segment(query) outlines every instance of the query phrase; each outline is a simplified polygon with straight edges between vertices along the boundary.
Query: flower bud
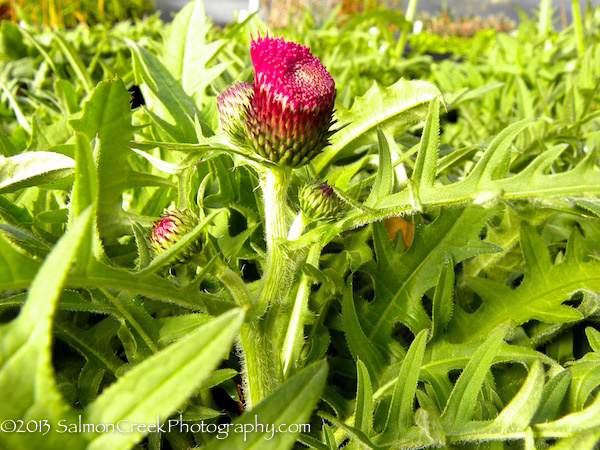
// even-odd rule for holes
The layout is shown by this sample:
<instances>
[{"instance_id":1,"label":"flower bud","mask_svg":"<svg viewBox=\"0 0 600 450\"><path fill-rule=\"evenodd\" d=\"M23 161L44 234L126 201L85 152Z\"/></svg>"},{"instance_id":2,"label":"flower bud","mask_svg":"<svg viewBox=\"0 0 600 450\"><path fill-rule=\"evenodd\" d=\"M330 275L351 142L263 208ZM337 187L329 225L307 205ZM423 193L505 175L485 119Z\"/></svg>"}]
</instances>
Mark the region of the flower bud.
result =
<instances>
[{"instance_id":1,"label":"flower bud","mask_svg":"<svg viewBox=\"0 0 600 450\"><path fill-rule=\"evenodd\" d=\"M308 48L299 44L268 36L252 42L251 53L254 69L254 84L239 83L227 88L218 98L218 108L222 125L234 142L277 164L293 168L304 165L329 144L328 138L334 133L330 129L333 124L333 110L336 93L334 80L318 59L312 55Z\"/></svg>"},{"instance_id":2,"label":"flower bud","mask_svg":"<svg viewBox=\"0 0 600 450\"><path fill-rule=\"evenodd\" d=\"M247 131L246 123L247 119L248 111L253 93L253 87L251 83L245 82L240 82L228 86L217 98L217 107L219 115L219 120L223 130L227 133L233 143L241 145L245 142Z\"/></svg>"},{"instance_id":3,"label":"flower bud","mask_svg":"<svg viewBox=\"0 0 600 450\"><path fill-rule=\"evenodd\" d=\"M187 210L178 210L163 214L159 220L154 223L150 238L151 248L154 254L158 256L173 246L182 238L193 230L198 223L198 218L192 213ZM202 246L200 236L186 246L177 256L175 260L176 263L184 263L188 262L200 251Z\"/></svg>"},{"instance_id":4,"label":"flower bud","mask_svg":"<svg viewBox=\"0 0 600 450\"><path fill-rule=\"evenodd\" d=\"M341 218L344 206L344 202L326 182L307 183L299 190L298 197L300 209L306 218L314 220L329 220Z\"/></svg>"},{"instance_id":5,"label":"flower bud","mask_svg":"<svg viewBox=\"0 0 600 450\"><path fill-rule=\"evenodd\" d=\"M308 47L269 36L252 41L251 53L254 69L254 95L252 99L248 120L252 148L260 155L283 166L298 167L308 162L326 146L330 138L334 103L336 93L334 80L318 59L312 55Z\"/></svg>"}]
</instances>

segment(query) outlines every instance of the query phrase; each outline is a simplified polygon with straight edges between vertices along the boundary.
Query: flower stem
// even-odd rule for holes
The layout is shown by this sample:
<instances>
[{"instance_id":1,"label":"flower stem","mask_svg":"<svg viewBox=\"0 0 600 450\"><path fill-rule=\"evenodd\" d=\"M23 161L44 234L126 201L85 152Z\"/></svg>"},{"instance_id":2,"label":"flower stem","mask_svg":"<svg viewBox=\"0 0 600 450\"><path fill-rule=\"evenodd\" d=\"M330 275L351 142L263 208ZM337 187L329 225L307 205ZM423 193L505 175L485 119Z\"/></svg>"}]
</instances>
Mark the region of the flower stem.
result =
<instances>
[{"instance_id":1,"label":"flower stem","mask_svg":"<svg viewBox=\"0 0 600 450\"><path fill-rule=\"evenodd\" d=\"M283 362L283 370L285 375L290 373L299 357L304 337L304 318L307 312L308 304L308 300L310 292L311 280L306 274L302 274L298 287L293 308L290 316L288 322L285 339L281 355ZM318 264L321 247L318 243L314 243L309 250L306 262L314 266Z\"/></svg>"},{"instance_id":2,"label":"flower stem","mask_svg":"<svg viewBox=\"0 0 600 450\"><path fill-rule=\"evenodd\" d=\"M261 181L265 212L265 231L267 254L266 267L262 279L262 287L259 299L259 303L267 301L271 303L283 303L291 282L291 275L286 258L285 251L282 246L281 240L286 239L288 232L288 224L286 215L287 199L287 194L290 181L290 170L269 168Z\"/></svg>"},{"instance_id":3,"label":"flower stem","mask_svg":"<svg viewBox=\"0 0 600 450\"><path fill-rule=\"evenodd\" d=\"M243 356L242 361L242 371L244 398L246 409L250 410L269 395L282 381L282 377L279 362L271 340L269 334L265 332L263 324L259 321L244 323L240 331L239 340Z\"/></svg>"},{"instance_id":4,"label":"flower stem","mask_svg":"<svg viewBox=\"0 0 600 450\"><path fill-rule=\"evenodd\" d=\"M284 304L291 287L293 276L292 262L288 260L282 243L287 237L288 232L287 209L287 194L292 172L288 169L268 168L261 180L263 195L265 222L266 254L266 264L262 278L262 283L257 305L269 304L269 311L262 319L244 324L240 332L240 344L243 352L244 386L245 401L248 409L256 405L270 394L283 380L283 372L280 352L282 337L282 317L286 315L288 307Z\"/></svg>"}]
</instances>

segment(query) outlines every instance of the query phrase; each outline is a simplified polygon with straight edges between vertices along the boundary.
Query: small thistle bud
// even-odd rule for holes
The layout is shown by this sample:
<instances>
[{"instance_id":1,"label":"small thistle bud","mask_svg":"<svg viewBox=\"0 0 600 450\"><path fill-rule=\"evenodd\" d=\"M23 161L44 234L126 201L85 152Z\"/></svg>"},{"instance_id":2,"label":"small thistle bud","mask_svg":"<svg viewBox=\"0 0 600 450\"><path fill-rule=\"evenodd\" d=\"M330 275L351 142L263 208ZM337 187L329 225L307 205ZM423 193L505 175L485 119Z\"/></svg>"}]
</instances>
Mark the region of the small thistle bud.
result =
<instances>
[{"instance_id":1,"label":"small thistle bud","mask_svg":"<svg viewBox=\"0 0 600 450\"><path fill-rule=\"evenodd\" d=\"M154 254L158 256L173 246L183 237L194 229L198 223L198 218L192 213L186 210L178 210L163 214L157 222L153 226L150 238L151 248ZM175 259L176 263L185 263L190 261L201 249L201 239L198 237L185 247L183 251L179 253Z\"/></svg>"},{"instance_id":2,"label":"small thistle bud","mask_svg":"<svg viewBox=\"0 0 600 450\"><path fill-rule=\"evenodd\" d=\"M253 93L253 87L251 83L245 82L241 82L228 86L217 98L217 106L221 127L228 135L233 142L239 145L244 143L247 135L247 128L246 124L248 111Z\"/></svg>"},{"instance_id":3,"label":"small thistle bud","mask_svg":"<svg viewBox=\"0 0 600 450\"><path fill-rule=\"evenodd\" d=\"M317 182L304 185L299 191L298 196L300 209L306 218L314 220L333 220L341 217L344 206L344 202L326 182Z\"/></svg>"}]
</instances>

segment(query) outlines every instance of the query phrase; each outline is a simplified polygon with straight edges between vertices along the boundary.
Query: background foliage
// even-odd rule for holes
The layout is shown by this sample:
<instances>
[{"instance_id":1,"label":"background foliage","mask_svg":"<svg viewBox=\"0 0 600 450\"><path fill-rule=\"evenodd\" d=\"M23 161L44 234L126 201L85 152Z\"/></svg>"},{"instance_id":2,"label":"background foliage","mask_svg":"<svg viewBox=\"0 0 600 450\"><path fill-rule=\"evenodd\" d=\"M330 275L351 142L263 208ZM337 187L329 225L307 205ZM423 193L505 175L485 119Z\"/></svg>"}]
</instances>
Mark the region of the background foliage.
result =
<instances>
[{"instance_id":1,"label":"background foliage","mask_svg":"<svg viewBox=\"0 0 600 450\"><path fill-rule=\"evenodd\" d=\"M256 171L224 142L217 126L215 96L233 81L251 80L250 36L268 30L255 16L217 31L206 19L201 1L188 4L169 27L156 18L54 33L2 21L0 45L0 292L0 399L0 420L76 421L149 423L182 416L188 422L311 423L310 434L285 433L270 442L258 433L244 443L236 433L221 442L204 433L42 434L0 433L3 448L128 448L251 447L287 449L297 440L312 448L404 448L461 444L468 447L514 446L592 449L600 439L600 335L599 328L600 250L600 109L600 9L585 14L583 49L572 27L555 33L524 19L516 33L477 35L448 59L436 60L412 37L404 53L393 27L404 28L406 19L387 11L367 11L351 18L334 15L318 26L310 16L281 35L309 46L334 76L338 92L335 116L344 128L334 135L331 146L307 168L295 171L292 190L310 178L327 179L350 206L343 220L314 224L287 249L297 271L292 296L306 285L307 301L300 313L307 326L294 338L286 382L263 402L245 413L238 388L244 375L234 343L240 329L262 320L264 305L251 305L264 267L263 215ZM153 260L147 249L147 227L168 207L188 208L200 215L200 223L186 239L204 238L203 252L190 265L168 268L185 243Z\"/></svg>"}]
</instances>

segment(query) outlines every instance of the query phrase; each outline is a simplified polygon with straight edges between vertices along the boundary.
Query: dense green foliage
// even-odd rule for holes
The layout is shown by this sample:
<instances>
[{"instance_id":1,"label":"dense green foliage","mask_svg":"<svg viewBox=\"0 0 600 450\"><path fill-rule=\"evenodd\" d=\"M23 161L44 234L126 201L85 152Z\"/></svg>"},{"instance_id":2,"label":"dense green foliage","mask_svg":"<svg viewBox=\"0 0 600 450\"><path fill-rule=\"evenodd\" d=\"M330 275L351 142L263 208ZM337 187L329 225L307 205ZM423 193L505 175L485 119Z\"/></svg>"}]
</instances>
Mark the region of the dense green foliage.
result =
<instances>
[{"instance_id":1,"label":"dense green foliage","mask_svg":"<svg viewBox=\"0 0 600 450\"><path fill-rule=\"evenodd\" d=\"M251 36L268 29L255 17L216 31L205 17L201 0L195 0L166 27L157 19L53 33L1 23L0 53L0 421L49 421L49 434L0 432L0 448L185 448L196 447L284 449L299 441L312 449L405 448L452 445L476 448L512 446L592 449L600 440L600 247L600 8L584 16L584 48L578 47L574 28L541 34L534 20L525 20L514 34L494 34L472 39L471 51L438 62L414 49L403 54L390 24L403 28L404 20L392 13L368 12L348 20L334 16L318 26L309 16L282 36L309 46L332 74L337 86L336 128L329 147L308 165L292 172L286 218L290 225L298 211L296 191L307 182L326 180L346 204L342 219L308 223L288 239L281 239L282 267L268 268L265 244L265 214L259 186L267 163L234 148L218 127L215 96L232 82L253 80L249 54ZM57 424L110 423L148 424L180 419L187 424L233 422L228 438L216 440L216 433L142 430L125 433L57 433ZM200 217L193 230L154 259L148 248L149 227L166 208L186 208ZM256 423L312 425L301 432L238 434L232 428ZM186 264L175 264L200 236L202 251ZM241 398L257 378L266 393L257 399ZM285 342L260 341L272 327ZM252 370L253 360L265 367L263 373ZM281 364L284 379L272 372ZM400 221L402 232L389 232Z\"/></svg>"},{"instance_id":2,"label":"dense green foliage","mask_svg":"<svg viewBox=\"0 0 600 450\"><path fill-rule=\"evenodd\" d=\"M9 19L15 22L22 22L54 29L62 29L80 24L87 26L100 23L107 24L112 24L120 20L125 20L129 18L140 18L152 12L154 4L153 0L55 0L51 1L41 0L0 0L0 18L4 20Z\"/></svg>"}]
</instances>

